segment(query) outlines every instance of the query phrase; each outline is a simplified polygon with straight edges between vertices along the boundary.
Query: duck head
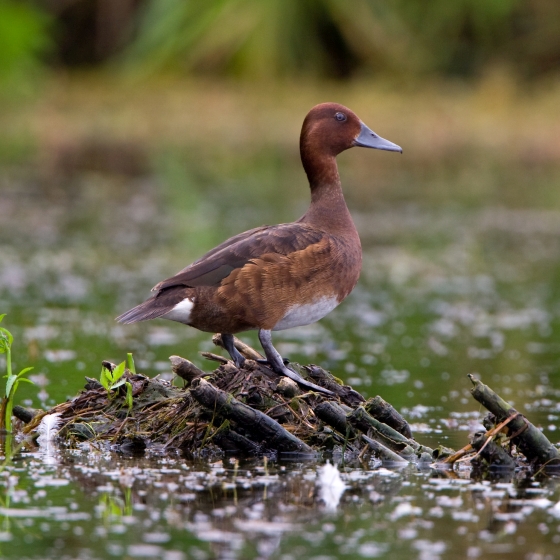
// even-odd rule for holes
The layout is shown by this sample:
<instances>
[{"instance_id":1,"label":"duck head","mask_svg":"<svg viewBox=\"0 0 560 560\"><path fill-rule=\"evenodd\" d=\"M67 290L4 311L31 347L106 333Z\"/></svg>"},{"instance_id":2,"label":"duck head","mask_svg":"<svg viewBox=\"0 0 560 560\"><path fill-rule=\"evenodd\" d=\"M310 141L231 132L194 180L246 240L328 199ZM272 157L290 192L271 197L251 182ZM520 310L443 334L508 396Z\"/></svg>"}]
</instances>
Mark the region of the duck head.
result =
<instances>
[{"instance_id":1,"label":"duck head","mask_svg":"<svg viewBox=\"0 0 560 560\"><path fill-rule=\"evenodd\" d=\"M401 147L379 136L361 121L354 112L342 105L335 103L324 103L313 107L304 120L300 140L302 154L306 151L312 152L315 157L320 157L318 153L322 155L335 156L345 150L355 146L398 152L403 152Z\"/></svg>"},{"instance_id":2,"label":"duck head","mask_svg":"<svg viewBox=\"0 0 560 560\"><path fill-rule=\"evenodd\" d=\"M341 152L355 146L391 151L402 152L401 147L379 136L365 125L354 112L342 105L334 103L324 103L314 107L307 115L303 124L300 139L300 151L302 163L308 177L312 192L319 186L329 184L340 184L335 158Z\"/></svg>"}]
</instances>

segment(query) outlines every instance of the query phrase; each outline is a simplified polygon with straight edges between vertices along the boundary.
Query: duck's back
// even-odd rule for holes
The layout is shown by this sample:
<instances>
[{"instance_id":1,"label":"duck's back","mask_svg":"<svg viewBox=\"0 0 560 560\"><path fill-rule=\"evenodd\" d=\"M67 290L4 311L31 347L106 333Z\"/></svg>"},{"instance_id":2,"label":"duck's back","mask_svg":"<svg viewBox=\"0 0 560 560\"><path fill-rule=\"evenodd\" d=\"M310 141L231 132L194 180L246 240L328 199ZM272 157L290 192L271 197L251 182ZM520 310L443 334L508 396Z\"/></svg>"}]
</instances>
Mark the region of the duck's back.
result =
<instances>
[{"instance_id":1,"label":"duck's back","mask_svg":"<svg viewBox=\"0 0 560 560\"><path fill-rule=\"evenodd\" d=\"M181 322L207 332L225 331L234 333L258 328L279 330L314 322L328 313L350 293L358 279L361 263L361 251L355 230L347 236L338 236L301 222L271 226L264 226L241 234L223 243L174 276L159 283L155 288L154 296L121 318L124 323L159 317Z\"/></svg>"}]
</instances>

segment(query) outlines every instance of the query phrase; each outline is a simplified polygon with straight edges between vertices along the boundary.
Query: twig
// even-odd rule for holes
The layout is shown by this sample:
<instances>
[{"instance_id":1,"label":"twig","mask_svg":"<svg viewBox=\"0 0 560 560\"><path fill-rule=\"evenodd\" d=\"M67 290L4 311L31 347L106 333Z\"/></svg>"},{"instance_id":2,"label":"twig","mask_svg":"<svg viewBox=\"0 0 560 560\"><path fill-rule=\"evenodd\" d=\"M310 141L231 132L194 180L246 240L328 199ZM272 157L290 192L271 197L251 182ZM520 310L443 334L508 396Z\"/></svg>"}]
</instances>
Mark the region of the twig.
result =
<instances>
[{"instance_id":1,"label":"twig","mask_svg":"<svg viewBox=\"0 0 560 560\"><path fill-rule=\"evenodd\" d=\"M369 448L369 444L366 444L363 448L362 450L358 456L358 460L360 460L361 461L366 452Z\"/></svg>"},{"instance_id":2,"label":"twig","mask_svg":"<svg viewBox=\"0 0 560 560\"><path fill-rule=\"evenodd\" d=\"M117 431L113 437L113 441L116 441L116 439L122 430L124 426L127 422L129 420L133 417L130 416L127 416L122 422Z\"/></svg>"},{"instance_id":3,"label":"twig","mask_svg":"<svg viewBox=\"0 0 560 560\"><path fill-rule=\"evenodd\" d=\"M226 364L231 360L228 360L228 359L213 353L209 352L201 352L201 356L202 356L207 359L213 361L215 361L222 364Z\"/></svg>"},{"instance_id":4,"label":"twig","mask_svg":"<svg viewBox=\"0 0 560 560\"><path fill-rule=\"evenodd\" d=\"M484 434L484 436L487 440L478 452L472 457L466 457L465 460L471 460L477 457L483 450L491 439L496 435L508 424L521 414L517 412ZM442 463L446 464L458 462L463 462L461 458L474 451L474 449L471 444L469 444L456 453L446 458Z\"/></svg>"}]
</instances>

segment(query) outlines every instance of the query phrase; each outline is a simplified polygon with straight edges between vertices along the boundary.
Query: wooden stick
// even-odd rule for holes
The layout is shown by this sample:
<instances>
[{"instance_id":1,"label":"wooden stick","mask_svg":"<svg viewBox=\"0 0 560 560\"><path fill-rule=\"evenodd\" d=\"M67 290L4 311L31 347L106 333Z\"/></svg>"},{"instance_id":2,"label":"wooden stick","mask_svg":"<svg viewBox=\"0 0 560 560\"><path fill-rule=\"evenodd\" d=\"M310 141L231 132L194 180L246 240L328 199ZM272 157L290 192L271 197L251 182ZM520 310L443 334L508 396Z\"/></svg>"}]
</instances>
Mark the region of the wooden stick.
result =
<instances>
[{"instance_id":1,"label":"wooden stick","mask_svg":"<svg viewBox=\"0 0 560 560\"><path fill-rule=\"evenodd\" d=\"M325 401L314 407L314 412L318 418L338 431L343 437L355 438L357 434L353 428L348 424L346 412L337 404L329 401Z\"/></svg>"},{"instance_id":2,"label":"wooden stick","mask_svg":"<svg viewBox=\"0 0 560 560\"><path fill-rule=\"evenodd\" d=\"M172 371L177 375L189 383L191 383L195 378L200 377L206 375L206 373L188 360L176 355L173 355L169 357L171 364Z\"/></svg>"},{"instance_id":3,"label":"wooden stick","mask_svg":"<svg viewBox=\"0 0 560 560\"><path fill-rule=\"evenodd\" d=\"M368 399L364 405L365 410L373 417L385 424L393 428L407 438L412 438L412 432L409 425L406 421L396 410L392 405L388 403L380 396L377 396L371 399Z\"/></svg>"},{"instance_id":4,"label":"wooden stick","mask_svg":"<svg viewBox=\"0 0 560 560\"><path fill-rule=\"evenodd\" d=\"M557 449L551 443L546 436L491 389L469 373L468 377L475 386L470 390L473 397L492 413L500 422L514 415L518 415L511 420L511 429L514 433L512 441L527 459L539 465L560 465L560 455Z\"/></svg>"},{"instance_id":5,"label":"wooden stick","mask_svg":"<svg viewBox=\"0 0 560 560\"><path fill-rule=\"evenodd\" d=\"M453 463L475 450L471 444L469 444L454 454L445 458L442 462L443 464L449 463ZM515 418L519 415L519 412L509 417L499 424L484 434L483 437L488 439L488 441L496 435L508 424Z\"/></svg>"},{"instance_id":6,"label":"wooden stick","mask_svg":"<svg viewBox=\"0 0 560 560\"><path fill-rule=\"evenodd\" d=\"M245 358L253 360L259 360L264 358L260 353L251 347L234 336L234 346ZM220 332L212 336L212 341L215 345L225 349Z\"/></svg>"},{"instance_id":7,"label":"wooden stick","mask_svg":"<svg viewBox=\"0 0 560 560\"><path fill-rule=\"evenodd\" d=\"M409 457L413 455L419 456L426 453L432 456L433 450L419 444L414 440L407 438L393 428L383 423L369 415L363 406L359 406L353 412L348 415L347 420L351 425L365 433L371 430L376 434L375 440L382 441L385 446L404 457Z\"/></svg>"},{"instance_id":8,"label":"wooden stick","mask_svg":"<svg viewBox=\"0 0 560 560\"><path fill-rule=\"evenodd\" d=\"M331 391L341 399L346 404L351 407L357 406L364 402L365 398L361 394L354 390L348 385L344 385L335 378L331 373L315 365L311 365L303 367L308 373L309 378L319 385Z\"/></svg>"},{"instance_id":9,"label":"wooden stick","mask_svg":"<svg viewBox=\"0 0 560 560\"><path fill-rule=\"evenodd\" d=\"M201 352L201 355L205 358L212 361L215 361L221 364L227 364L230 360L222 356L209 352Z\"/></svg>"},{"instance_id":10,"label":"wooden stick","mask_svg":"<svg viewBox=\"0 0 560 560\"><path fill-rule=\"evenodd\" d=\"M312 449L303 442L283 428L278 422L261 412L238 401L231 395L215 387L203 378L198 378L193 383L191 393L197 401L220 416L236 423L249 433L258 442L263 442L268 449L283 452L313 453Z\"/></svg>"}]
</instances>

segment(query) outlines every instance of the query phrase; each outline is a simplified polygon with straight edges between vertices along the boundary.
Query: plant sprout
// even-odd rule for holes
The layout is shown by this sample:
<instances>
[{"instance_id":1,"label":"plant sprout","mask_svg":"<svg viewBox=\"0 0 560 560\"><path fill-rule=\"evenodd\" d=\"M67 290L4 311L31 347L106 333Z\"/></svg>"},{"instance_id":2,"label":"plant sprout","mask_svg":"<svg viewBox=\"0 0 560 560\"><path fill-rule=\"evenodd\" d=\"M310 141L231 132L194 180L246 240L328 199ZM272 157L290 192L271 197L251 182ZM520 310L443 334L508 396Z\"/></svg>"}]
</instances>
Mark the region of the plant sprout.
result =
<instances>
[{"instance_id":1,"label":"plant sprout","mask_svg":"<svg viewBox=\"0 0 560 560\"><path fill-rule=\"evenodd\" d=\"M133 405L132 384L123 377L125 370L126 362L124 361L111 370L103 365L102 368L100 378L100 382L107 391L108 395L111 396L111 392L123 385L126 387L125 403L129 410L130 411ZM134 361L131 353L127 354L127 358L129 369L133 373L135 373Z\"/></svg>"},{"instance_id":2,"label":"plant sprout","mask_svg":"<svg viewBox=\"0 0 560 560\"><path fill-rule=\"evenodd\" d=\"M12 370L11 355L11 349L13 342L13 335L6 329L0 326L0 354L6 354L6 374L4 377L6 380L4 395L2 399L2 412L0 422L3 420L5 431L12 432L12 424L11 420L12 414L14 397L21 382L34 383L30 380L25 378L24 375L34 368L28 367L23 369L17 374L13 374ZM0 317L0 323L6 315L3 313Z\"/></svg>"}]
</instances>

